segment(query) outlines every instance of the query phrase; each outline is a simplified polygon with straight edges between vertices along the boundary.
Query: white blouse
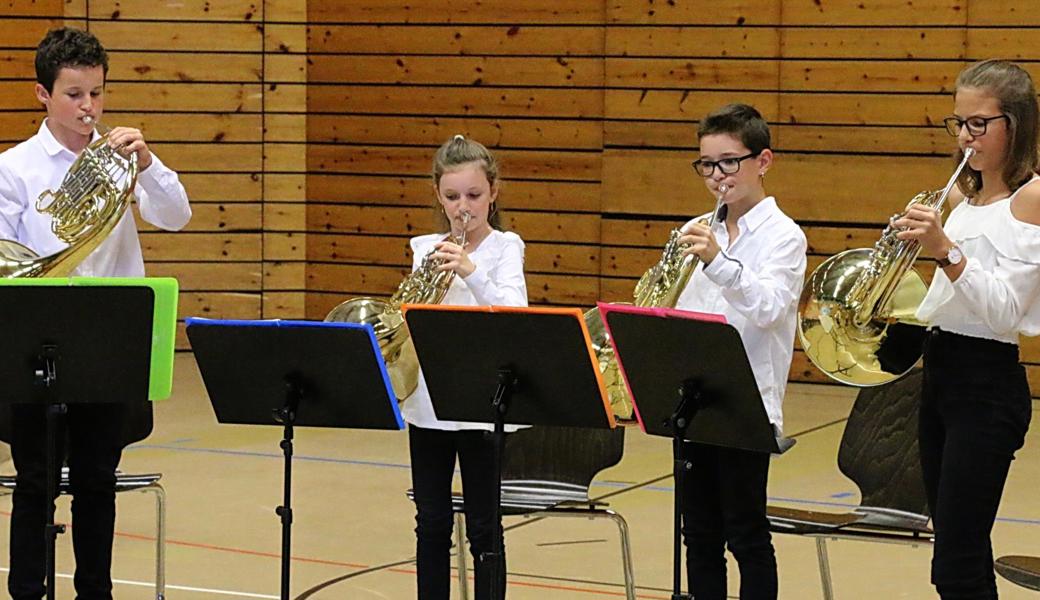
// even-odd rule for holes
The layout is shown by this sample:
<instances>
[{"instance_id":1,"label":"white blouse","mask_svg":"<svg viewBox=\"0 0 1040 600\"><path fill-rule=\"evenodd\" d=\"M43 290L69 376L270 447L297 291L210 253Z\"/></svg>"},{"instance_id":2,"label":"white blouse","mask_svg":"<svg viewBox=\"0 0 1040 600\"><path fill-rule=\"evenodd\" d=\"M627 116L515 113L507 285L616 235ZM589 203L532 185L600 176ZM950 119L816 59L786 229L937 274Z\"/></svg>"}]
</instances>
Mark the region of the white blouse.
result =
<instances>
[{"instance_id":1,"label":"white blouse","mask_svg":"<svg viewBox=\"0 0 1040 600\"><path fill-rule=\"evenodd\" d=\"M445 305L474 306L527 306L527 289L523 271L524 257L524 243L516 233L494 230L468 255L477 269L467 277L455 277L442 302ZM448 421L439 420L435 415L427 386L420 370L417 388L403 403L401 412L407 422L424 428L447 430L492 430L492 425L483 423ZM413 270L417 269L423 259L437 243L445 239L448 234L430 234L412 238L410 244L413 254ZM517 427L508 425L506 431L515 431Z\"/></svg>"},{"instance_id":2,"label":"white blouse","mask_svg":"<svg viewBox=\"0 0 1040 600\"><path fill-rule=\"evenodd\" d=\"M945 232L962 250L966 263L964 270L955 282L951 282L942 269L937 269L929 290L917 313L918 318L944 330L970 336L1017 344L1019 334L1034 336L1040 334L1040 302L1035 302L1040 289L1040 227L1020 221L1013 216L1011 206L1016 195L1026 186L1036 184L1040 177L1035 177L1009 197L983 206L976 206L964 201L954 208L944 226Z\"/></svg>"}]
</instances>

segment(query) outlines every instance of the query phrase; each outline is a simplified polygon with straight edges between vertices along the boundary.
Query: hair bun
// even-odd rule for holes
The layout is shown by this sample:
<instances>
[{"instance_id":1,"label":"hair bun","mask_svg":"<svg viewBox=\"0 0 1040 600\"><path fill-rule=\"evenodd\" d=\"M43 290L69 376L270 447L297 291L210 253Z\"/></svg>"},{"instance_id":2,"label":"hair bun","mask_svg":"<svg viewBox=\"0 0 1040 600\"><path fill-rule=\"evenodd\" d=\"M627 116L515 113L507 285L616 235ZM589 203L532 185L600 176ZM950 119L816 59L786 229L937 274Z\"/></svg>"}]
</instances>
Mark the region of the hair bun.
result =
<instances>
[{"instance_id":1,"label":"hair bun","mask_svg":"<svg viewBox=\"0 0 1040 600\"><path fill-rule=\"evenodd\" d=\"M465 136L461 134L457 134L453 137L453 141L465 141Z\"/></svg>"}]
</instances>

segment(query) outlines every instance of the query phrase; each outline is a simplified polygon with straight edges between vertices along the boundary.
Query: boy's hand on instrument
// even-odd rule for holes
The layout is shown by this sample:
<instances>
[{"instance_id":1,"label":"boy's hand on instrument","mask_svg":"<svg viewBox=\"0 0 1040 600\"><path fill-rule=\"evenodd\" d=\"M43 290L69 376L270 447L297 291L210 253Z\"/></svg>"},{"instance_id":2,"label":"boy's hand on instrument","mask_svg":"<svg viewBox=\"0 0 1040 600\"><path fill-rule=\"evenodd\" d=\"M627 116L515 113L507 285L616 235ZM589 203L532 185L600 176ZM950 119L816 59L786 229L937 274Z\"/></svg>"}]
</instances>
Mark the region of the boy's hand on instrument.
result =
<instances>
[{"instance_id":1,"label":"boy's hand on instrument","mask_svg":"<svg viewBox=\"0 0 1040 600\"><path fill-rule=\"evenodd\" d=\"M128 127L115 127L108 133L109 141L109 145L116 149L124 156L128 157L132 153L137 154L138 171L143 171L149 167L152 162L152 156L143 135L141 131L137 129Z\"/></svg>"}]
</instances>

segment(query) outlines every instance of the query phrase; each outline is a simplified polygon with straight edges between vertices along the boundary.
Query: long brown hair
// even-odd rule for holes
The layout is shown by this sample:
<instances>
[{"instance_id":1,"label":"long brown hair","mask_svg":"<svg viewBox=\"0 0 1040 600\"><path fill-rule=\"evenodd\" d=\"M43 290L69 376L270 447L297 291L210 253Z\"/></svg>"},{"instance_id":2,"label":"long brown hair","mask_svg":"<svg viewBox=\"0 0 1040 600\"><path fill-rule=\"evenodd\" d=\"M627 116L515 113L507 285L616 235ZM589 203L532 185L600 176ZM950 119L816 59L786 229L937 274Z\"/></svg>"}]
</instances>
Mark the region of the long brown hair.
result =
<instances>
[{"instance_id":1,"label":"long brown hair","mask_svg":"<svg viewBox=\"0 0 1040 600\"><path fill-rule=\"evenodd\" d=\"M476 162L480 164L492 189L499 183L499 168L497 160L485 146L475 140L469 139L460 134L442 144L435 154L433 160L432 172L435 194L439 194L439 183L443 175L463 165ZM488 218L489 224L495 229L502 230L501 218L497 198L492 201ZM439 203L435 197L434 206L438 230L450 231L450 224Z\"/></svg>"},{"instance_id":2,"label":"long brown hair","mask_svg":"<svg viewBox=\"0 0 1040 600\"><path fill-rule=\"evenodd\" d=\"M1040 155L1038 151L1038 139L1040 135L1040 110L1038 106L1037 93L1030 75L1024 69L1009 61L991 59L975 63L964 69L957 78L954 93L963 88L973 88L983 90L993 95L998 101L1002 113L1007 116L1008 140L1002 177L1009 190L1013 191L1028 181L1040 169ZM968 166L958 178L958 187L968 197L974 196L982 187L982 174ZM964 155L959 148L954 157L958 165Z\"/></svg>"}]
</instances>

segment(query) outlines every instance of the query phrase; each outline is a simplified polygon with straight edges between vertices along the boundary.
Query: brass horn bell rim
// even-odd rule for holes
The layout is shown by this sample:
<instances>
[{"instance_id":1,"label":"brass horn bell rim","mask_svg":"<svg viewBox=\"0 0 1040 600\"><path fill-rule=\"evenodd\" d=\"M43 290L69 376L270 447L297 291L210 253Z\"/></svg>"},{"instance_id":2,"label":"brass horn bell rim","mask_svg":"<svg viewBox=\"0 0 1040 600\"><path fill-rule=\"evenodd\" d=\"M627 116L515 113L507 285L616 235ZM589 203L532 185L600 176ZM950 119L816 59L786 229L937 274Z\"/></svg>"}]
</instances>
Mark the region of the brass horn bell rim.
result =
<instances>
[{"instance_id":1,"label":"brass horn bell rim","mask_svg":"<svg viewBox=\"0 0 1040 600\"><path fill-rule=\"evenodd\" d=\"M399 312L388 312L389 304L385 301L369 297L357 297L342 302L329 311L324 320L326 322L369 324L372 328L384 359L393 390L399 403L403 402L414 392L418 385L419 367L417 355L406 325Z\"/></svg>"},{"instance_id":2,"label":"brass horn bell rim","mask_svg":"<svg viewBox=\"0 0 1040 600\"><path fill-rule=\"evenodd\" d=\"M924 325L914 316L928 290L919 273L909 268L902 276L891 299L883 312L863 326L854 325L856 308L849 303L850 293L858 278L870 263L871 249L860 248L845 251L829 258L813 271L803 288L798 310L798 335L803 351L812 363L829 378L840 383L857 387L872 387L892 382L907 374L921 358L921 348L925 332Z\"/></svg>"}]
</instances>

